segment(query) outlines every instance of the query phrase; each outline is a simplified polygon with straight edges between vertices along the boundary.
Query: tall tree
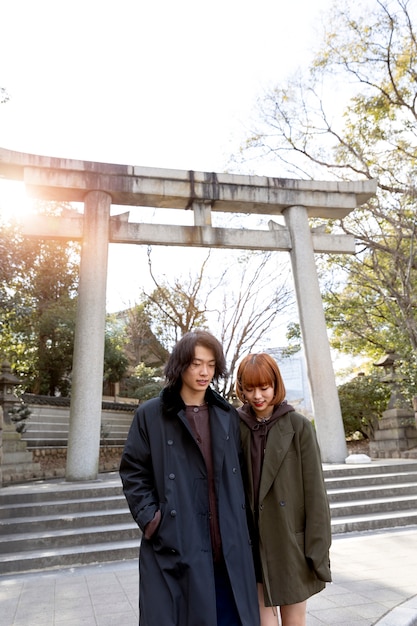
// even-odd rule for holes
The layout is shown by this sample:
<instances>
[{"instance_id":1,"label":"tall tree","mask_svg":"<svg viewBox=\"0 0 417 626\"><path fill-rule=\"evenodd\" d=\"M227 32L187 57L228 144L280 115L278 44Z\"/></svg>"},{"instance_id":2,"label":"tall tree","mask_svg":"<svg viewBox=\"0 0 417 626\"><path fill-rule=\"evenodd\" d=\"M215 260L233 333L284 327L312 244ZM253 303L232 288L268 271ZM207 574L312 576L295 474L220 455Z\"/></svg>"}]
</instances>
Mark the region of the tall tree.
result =
<instances>
[{"instance_id":1,"label":"tall tree","mask_svg":"<svg viewBox=\"0 0 417 626\"><path fill-rule=\"evenodd\" d=\"M155 335L166 349L170 350L178 339L186 332L198 327L210 329L222 343L229 369L229 376L220 383L219 392L229 399L233 399L233 373L240 358L246 353L254 349L264 349L272 339L271 332L279 315L285 313L293 303L293 293L288 274L288 266L281 263L277 254L269 253L249 253L242 255L233 263L223 258L220 264L217 256L213 259L217 267L226 267L220 273L210 265L211 252L194 274L190 273L187 278L177 276L172 285L166 282L160 283L156 276L152 274L156 289L149 295L144 294L145 304Z\"/></svg>"},{"instance_id":2,"label":"tall tree","mask_svg":"<svg viewBox=\"0 0 417 626\"><path fill-rule=\"evenodd\" d=\"M157 394L161 390L163 380L162 367L167 360L169 353L160 343L152 331L151 322L144 303L140 303L131 308L112 315L107 316L107 325L105 355L105 381L121 383L118 392L120 396L126 396L143 401Z\"/></svg>"},{"instance_id":3,"label":"tall tree","mask_svg":"<svg viewBox=\"0 0 417 626\"><path fill-rule=\"evenodd\" d=\"M240 359L246 354L253 351L259 351L271 346L278 347L273 332L277 332L279 317L286 317L288 312L294 305L294 298L288 265L279 253L252 252L244 254L239 258L237 279L224 291L222 305L217 310L217 322L229 369L228 375L221 383L220 392L229 400L234 400L234 374Z\"/></svg>"},{"instance_id":4,"label":"tall tree","mask_svg":"<svg viewBox=\"0 0 417 626\"><path fill-rule=\"evenodd\" d=\"M124 377L128 370L129 362L128 358L125 352L126 338L124 330L116 316L114 315L108 315L106 321L105 340L104 363L104 383L116 384Z\"/></svg>"},{"instance_id":5,"label":"tall tree","mask_svg":"<svg viewBox=\"0 0 417 626\"><path fill-rule=\"evenodd\" d=\"M332 257L327 265L322 260L322 270L332 268L334 281L326 270L323 288L327 319L333 331L334 344L341 350L373 356L393 347L410 363L415 365L417 342L417 231L416 208L417 118L417 38L415 29L417 6L407 0L370 0L365 11L352 1L335 4L326 18L322 42L307 72L293 77L287 83L269 91L259 102L259 122L243 153L278 159L286 173L309 178L378 179L377 197L339 222L331 224L333 228L355 236L358 251L351 257Z\"/></svg>"},{"instance_id":6,"label":"tall tree","mask_svg":"<svg viewBox=\"0 0 417 626\"><path fill-rule=\"evenodd\" d=\"M56 393L67 394L70 387L76 300L78 280L78 245L45 240L34 240L23 237L18 227L4 223L0 225L0 304L0 351L13 365L15 372L25 377L27 391L52 395ZM43 210L57 215L63 208L60 204L40 205Z\"/></svg>"},{"instance_id":7,"label":"tall tree","mask_svg":"<svg viewBox=\"0 0 417 626\"><path fill-rule=\"evenodd\" d=\"M179 339L187 332L194 328L203 328L207 326L207 321L206 317L208 300L214 288L210 288L208 292L204 293L202 287L210 257L210 251L196 273L190 272L187 277L183 276L174 277L172 284L165 282L160 282L153 271L151 255L151 249L148 254L149 259L148 266L151 277L155 287L152 293L144 293L146 304L145 310L149 320L152 320L152 327L161 344L169 351Z\"/></svg>"},{"instance_id":8,"label":"tall tree","mask_svg":"<svg viewBox=\"0 0 417 626\"><path fill-rule=\"evenodd\" d=\"M143 302L118 314L117 315L123 325L125 337L125 352L129 361L130 369L136 368L138 364L143 363L158 368L162 367L167 360L169 355L168 350L158 340L151 328L152 324L149 307Z\"/></svg>"}]
</instances>

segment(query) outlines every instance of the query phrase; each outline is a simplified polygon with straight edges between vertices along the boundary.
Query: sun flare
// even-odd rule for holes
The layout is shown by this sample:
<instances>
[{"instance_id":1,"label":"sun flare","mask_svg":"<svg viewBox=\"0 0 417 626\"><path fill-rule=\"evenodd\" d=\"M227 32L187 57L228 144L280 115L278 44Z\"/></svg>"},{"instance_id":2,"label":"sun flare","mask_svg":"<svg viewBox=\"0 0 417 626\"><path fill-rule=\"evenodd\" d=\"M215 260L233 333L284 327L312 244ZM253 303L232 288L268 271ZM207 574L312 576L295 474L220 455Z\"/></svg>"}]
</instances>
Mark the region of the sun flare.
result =
<instances>
[{"instance_id":1,"label":"sun flare","mask_svg":"<svg viewBox=\"0 0 417 626\"><path fill-rule=\"evenodd\" d=\"M21 181L0 180L0 222L22 222L30 215L34 213L33 200L26 194L24 185Z\"/></svg>"}]
</instances>

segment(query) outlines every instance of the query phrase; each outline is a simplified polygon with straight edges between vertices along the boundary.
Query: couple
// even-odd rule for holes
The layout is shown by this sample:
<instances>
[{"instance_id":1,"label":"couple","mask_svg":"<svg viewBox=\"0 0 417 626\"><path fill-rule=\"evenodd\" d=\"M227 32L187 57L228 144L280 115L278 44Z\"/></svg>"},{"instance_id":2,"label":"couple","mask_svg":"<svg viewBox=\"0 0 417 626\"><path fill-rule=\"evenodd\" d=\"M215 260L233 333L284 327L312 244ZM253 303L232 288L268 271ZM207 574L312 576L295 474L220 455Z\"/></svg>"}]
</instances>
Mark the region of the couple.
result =
<instances>
[{"instance_id":1,"label":"couple","mask_svg":"<svg viewBox=\"0 0 417 626\"><path fill-rule=\"evenodd\" d=\"M221 343L207 331L197 330L188 333L176 344L165 368L166 384L160 396L144 403L136 411L121 460L120 471L125 495L133 517L143 532L139 558L140 587L139 600L141 626L278 626L278 611L283 626L305 626L307 598L323 589L330 580L329 549L331 540L329 511L322 473L320 455L312 424L285 401L285 389L277 364L268 354L250 354L242 360L237 373L236 392L243 405L237 411L209 386L227 372Z\"/></svg>"}]
</instances>

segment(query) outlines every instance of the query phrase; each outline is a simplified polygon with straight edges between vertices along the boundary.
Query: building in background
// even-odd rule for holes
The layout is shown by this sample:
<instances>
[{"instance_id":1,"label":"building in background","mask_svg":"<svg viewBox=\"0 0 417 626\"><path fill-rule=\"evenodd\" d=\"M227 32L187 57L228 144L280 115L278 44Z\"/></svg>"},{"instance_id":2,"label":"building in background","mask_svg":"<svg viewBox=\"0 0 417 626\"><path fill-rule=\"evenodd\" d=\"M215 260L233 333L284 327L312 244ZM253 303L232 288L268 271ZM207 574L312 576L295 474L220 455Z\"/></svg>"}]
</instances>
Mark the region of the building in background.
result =
<instances>
[{"instance_id":1,"label":"building in background","mask_svg":"<svg viewBox=\"0 0 417 626\"><path fill-rule=\"evenodd\" d=\"M284 348L270 348L265 351L274 358L278 364L283 378L286 389L286 398L291 405L296 409L308 417L313 418L313 412L310 389L307 375L307 371L305 357L303 349L296 353L290 356L287 355Z\"/></svg>"}]
</instances>

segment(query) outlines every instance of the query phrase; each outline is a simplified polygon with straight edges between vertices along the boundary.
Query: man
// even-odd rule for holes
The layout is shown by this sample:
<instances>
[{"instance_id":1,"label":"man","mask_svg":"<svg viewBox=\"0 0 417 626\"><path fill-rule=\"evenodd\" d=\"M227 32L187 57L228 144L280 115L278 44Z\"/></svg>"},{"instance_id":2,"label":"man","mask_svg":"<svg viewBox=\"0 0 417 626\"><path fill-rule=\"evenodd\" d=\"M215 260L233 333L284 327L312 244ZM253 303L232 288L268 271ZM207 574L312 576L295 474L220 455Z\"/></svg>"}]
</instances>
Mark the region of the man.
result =
<instances>
[{"instance_id":1,"label":"man","mask_svg":"<svg viewBox=\"0 0 417 626\"><path fill-rule=\"evenodd\" d=\"M139 595L139 626L259 626L259 613L251 547L247 525L245 498L240 466L240 446L239 419L234 408L210 387L210 382L224 376L226 368L222 347L215 337L206 331L198 330L186 334L176 345L165 368L166 384L159 397L147 401L137 409L124 449L120 469L124 492L134 519L143 532L139 558L140 584Z\"/></svg>"}]
</instances>

